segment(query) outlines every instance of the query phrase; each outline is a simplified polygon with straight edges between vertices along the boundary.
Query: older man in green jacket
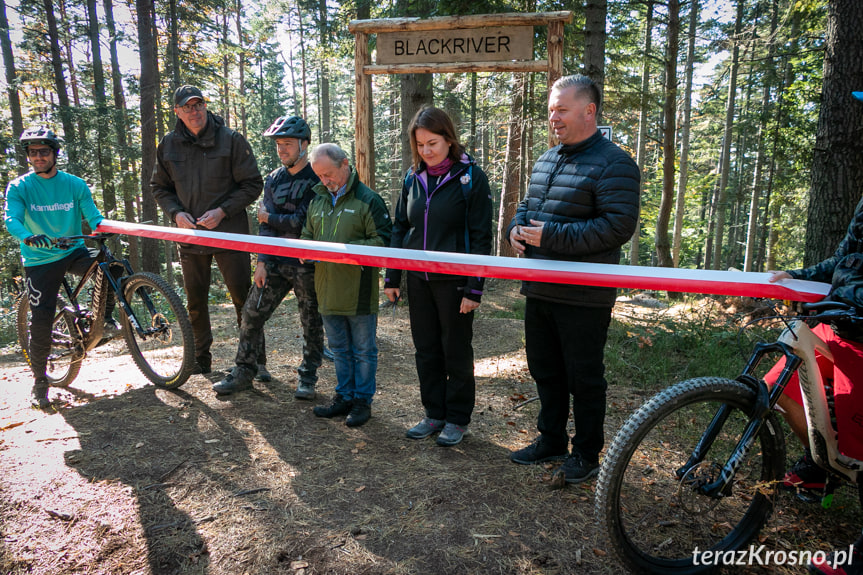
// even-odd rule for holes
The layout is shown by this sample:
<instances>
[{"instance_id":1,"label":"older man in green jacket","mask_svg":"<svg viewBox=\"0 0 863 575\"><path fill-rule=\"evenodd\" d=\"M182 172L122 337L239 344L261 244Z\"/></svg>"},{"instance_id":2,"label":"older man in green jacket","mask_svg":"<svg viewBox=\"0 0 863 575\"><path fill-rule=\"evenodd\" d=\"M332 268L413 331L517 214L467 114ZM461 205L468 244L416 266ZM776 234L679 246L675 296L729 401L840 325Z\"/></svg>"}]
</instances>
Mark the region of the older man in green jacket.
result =
<instances>
[{"instance_id":1,"label":"older man in green jacket","mask_svg":"<svg viewBox=\"0 0 863 575\"><path fill-rule=\"evenodd\" d=\"M377 312L379 304L379 268L327 262L316 262L315 285L319 308L335 362L337 381L334 398L329 405L314 407L315 416L330 418L339 415L347 415L346 426L353 427L364 425L371 416L371 402L376 389L377 348L376 343ZM389 245L392 223L385 203L378 194L359 181L358 175L351 167L344 151L334 144L321 144L310 153L310 165L322 182L313 188L318 195L311 201L301 238L305 239L382 247Z\"/></svg>"}]
</instances>

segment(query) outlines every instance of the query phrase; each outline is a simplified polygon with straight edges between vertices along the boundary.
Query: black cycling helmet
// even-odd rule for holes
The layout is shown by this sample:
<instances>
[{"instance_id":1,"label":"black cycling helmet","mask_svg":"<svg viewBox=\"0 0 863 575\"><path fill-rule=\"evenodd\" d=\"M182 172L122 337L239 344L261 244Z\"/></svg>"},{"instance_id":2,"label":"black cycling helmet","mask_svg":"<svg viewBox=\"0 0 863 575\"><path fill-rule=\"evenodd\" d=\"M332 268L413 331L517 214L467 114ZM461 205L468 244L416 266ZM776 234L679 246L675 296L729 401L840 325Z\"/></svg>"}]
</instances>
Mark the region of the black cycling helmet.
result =
<instances>
[{"instance_id":1,"label":"black cycling helmet","mask_svg":"<svg viewBox=\"0 0 863 575\"><path fill-rule=\"evenodd\" d=\"M289 117L286 116L277 118L269 128L262 134L266 137L277 138L296 138L303 140L310 141L311 137L311 131L307 122L298 116L293 116Z\"/></svg>"},{"instance_id":2,"label":"black cycling helmet","mask_svg":"<svg viewBox=\"0 0 863 575\"><path fill-rule=\"evenodd\" d=\"M40 127L38 128L28 128L20 136L19 141L25 150L31 145L47 145L56 151L61 148L62 142L58 136L54 132L46 128Z\"/></svg>"}]
</instances>

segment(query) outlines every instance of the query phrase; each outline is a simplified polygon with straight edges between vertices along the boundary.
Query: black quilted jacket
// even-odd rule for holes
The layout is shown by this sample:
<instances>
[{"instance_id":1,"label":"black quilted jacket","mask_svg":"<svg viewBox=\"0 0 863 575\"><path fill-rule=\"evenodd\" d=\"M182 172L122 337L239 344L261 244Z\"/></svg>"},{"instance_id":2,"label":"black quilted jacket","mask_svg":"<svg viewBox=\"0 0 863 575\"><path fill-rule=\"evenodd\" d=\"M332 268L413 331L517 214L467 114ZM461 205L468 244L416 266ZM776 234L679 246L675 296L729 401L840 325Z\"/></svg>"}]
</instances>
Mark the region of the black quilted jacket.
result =
<instances>
[{"instance_id":1,"label":"black quilted jacket","mask_svg":"<svg viewBox=\"0 0 863 575\"><path fill-rule=\"evenodd\" d=\"M825 282L833 284L828 298L834 300L841 301L863 308L863 198L856 207L854 216L849 226L845 237L839 245L833 256L815 265L805 269L789 271L790 275L797 279Z\"/></svg>"},{"instance_id":2,"label":"black quilted jacket","mask_svg":"<svg viewBox=\"0 0 863 575\"><path fill-rule=\"evenodd\" d=\"M583 142L572 145L558 145L544 153L535 163L526 197L521 202L506 234L516 225L528 225L531 219L546 222L539 247L527 246L526 257L544 259L615 264L619 263L621 246L630 239L635 229L639 211L640 173L637 165L628 154L598 132ZM526 296L573 305L597 307L614 306L616 288L582 286L524 281L521 292Z\"/></svg>"}]
</instances>

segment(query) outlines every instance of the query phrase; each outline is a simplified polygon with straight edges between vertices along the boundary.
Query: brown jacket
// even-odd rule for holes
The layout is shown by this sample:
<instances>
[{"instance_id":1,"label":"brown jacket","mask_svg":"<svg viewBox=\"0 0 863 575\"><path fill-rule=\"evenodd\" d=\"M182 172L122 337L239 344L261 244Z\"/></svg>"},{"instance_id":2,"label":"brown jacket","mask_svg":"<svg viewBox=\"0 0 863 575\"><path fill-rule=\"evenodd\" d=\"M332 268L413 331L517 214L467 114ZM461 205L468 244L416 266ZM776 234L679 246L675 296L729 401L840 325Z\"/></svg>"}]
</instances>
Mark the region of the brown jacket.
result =
<instances>
[{"instance_id":1,"label":"brown jacket","mask_svg":"<svg viewBox=\"0 0 863 575\"><path fill-rule=\"evenodd\" d=\"M154 198L173 222L177 213L186 212L197 218L207 211L220 207L228 214L214 231L249 234L249 228L246 210L261 194L263 181L250 145L242 135L226 127L220 117L208 112L208 124L197 139L178 118L174 131L162 138L157 150L157 158L150 184ZM221 249L180 243L180 250L191 253L215 253Z\"/></svg>"}]
</instances>

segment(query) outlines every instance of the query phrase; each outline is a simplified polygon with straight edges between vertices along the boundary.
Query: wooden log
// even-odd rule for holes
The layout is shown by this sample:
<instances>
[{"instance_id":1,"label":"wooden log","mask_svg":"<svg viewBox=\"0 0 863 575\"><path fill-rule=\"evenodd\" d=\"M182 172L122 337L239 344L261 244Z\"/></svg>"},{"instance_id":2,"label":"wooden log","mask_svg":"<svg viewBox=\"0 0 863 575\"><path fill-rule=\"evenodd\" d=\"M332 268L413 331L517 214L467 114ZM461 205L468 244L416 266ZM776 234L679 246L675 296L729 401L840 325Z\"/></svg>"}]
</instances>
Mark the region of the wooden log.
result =
<instances>
[{"instance_id":1,"label":"wooden log","mask_svg":"<svg viewBox=\"0 0 863 575\"><path fill-rule=\"evenodd\" d=\"M545 72L549 69L547 61L536 61L490 62L469 62L445 64L411 64L389 65L368 65L363 68L363 74L396 74L419 73L457 73L486 71L499 72Z\"/></svg>"},{"instance_id":2,"label":"wooden log","mask_svg":"<svg viewBox=\"0 0 863 575\"><path fill-rule=\"evenodd\" d=\"M572 11L557 11L555 12L523 13L511 13L423 18L402 18L359 20L354 20L349 23L349 31L353 33L372 33L406 31L426 31L431 30L479 28L494 26L542 26L555 22L568 23L572 21Z\"/></svg>"},{"instance_id":3,"label":"wooden log","mask_svg":"<svg viewBox=\"0 0 863 575\"><path fill-rule=\"evenodd\" d=\"M562 76L563 72L563 45L564 37L563 22L557 21L549 23L548 30L548 56L547 79L548 93L550 93L552 86L556 80ZM548 138L550 148L557 144L557 140L552 130L549 128Z\"/></svg>"},{"instance_id":4,"label":"wooden log","mask_svg":"<svg viewBox=\"0 0 863 575\"><path fill-rule=\"evenodd\" d=\"M372 105L371 93L363 71L370 62L370 57L368 45L368 35L364 33L357 33L355 45L355 87L356 93L355 122L356 130L355 134L356 150L355 167L361 182L372 185L370 158L370 149L372 145L370 138L369 114L367 114L368 107Z\"/></svg>"}]
</instances>

